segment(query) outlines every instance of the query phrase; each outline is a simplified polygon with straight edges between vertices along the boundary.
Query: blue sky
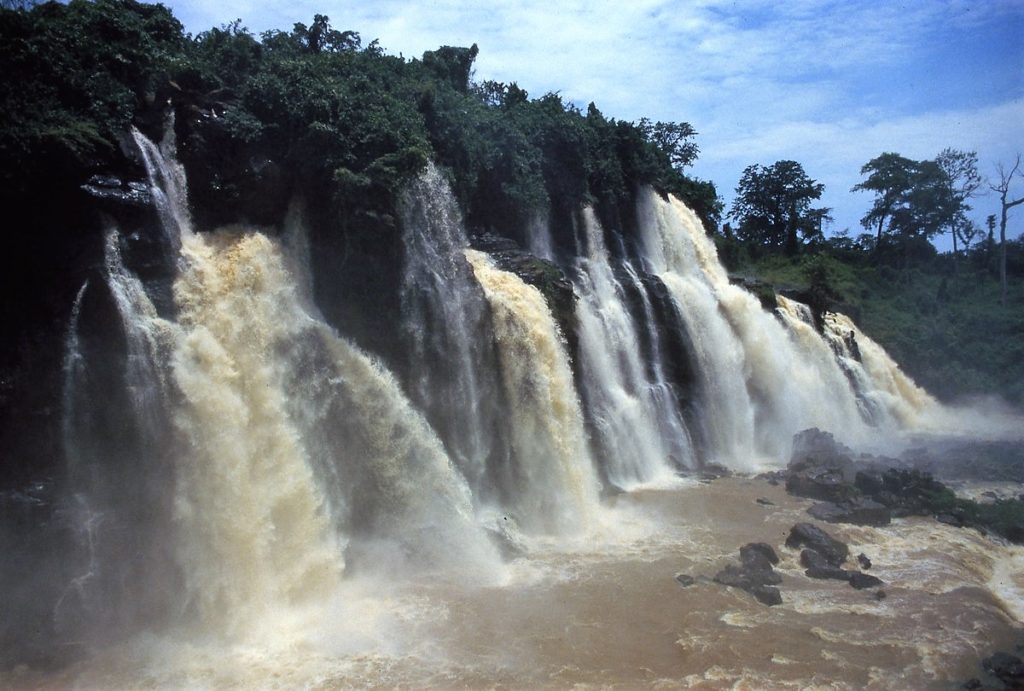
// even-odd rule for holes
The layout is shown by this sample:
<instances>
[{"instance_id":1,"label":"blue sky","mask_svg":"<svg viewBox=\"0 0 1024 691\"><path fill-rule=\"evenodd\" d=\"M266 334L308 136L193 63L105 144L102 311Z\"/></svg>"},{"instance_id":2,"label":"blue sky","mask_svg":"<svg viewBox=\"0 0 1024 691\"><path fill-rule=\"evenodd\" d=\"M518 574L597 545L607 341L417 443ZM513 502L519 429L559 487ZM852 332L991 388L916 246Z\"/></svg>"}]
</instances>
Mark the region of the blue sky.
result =
<instances>
[{"instance_id":1,"label":"blue sky","mask_svg":"<svg viewBox=\"0 0 1024 691\"><path fill-rule=\"evenodd\" d=\"M858 222L872 201L869 194L848 191L860 180L860 166L886 150L914 158L931 158L947 147L978 151L981 173L994 176L996 162L1011 163L1016 153L1024 153L1024 0L921 0L900 2L803 0L695 0L691 1L627 0L487 0L483 2L388 0L358 3L316 0L268 4L246 0L173 0L166 3L193 34L238 18L253 32L289 28L297 21L309 23L316 12L328 15L336 29L359 31L365 43L377 38L387 52L413 58L441 45L480 45L474 78L516 81L534 97L553 90L584 108L591 100L610 118L688 121L697 129L701 155L691 173L714 181L727 203L745 166L793 158L826 187L823 204L834 209L833 229L862 233ZM977 222L999 209L992 194L973 201ZM1019 206L1011 216L1010 235L1024 231L1024 213Z\"/></svg>"}]
</instances>

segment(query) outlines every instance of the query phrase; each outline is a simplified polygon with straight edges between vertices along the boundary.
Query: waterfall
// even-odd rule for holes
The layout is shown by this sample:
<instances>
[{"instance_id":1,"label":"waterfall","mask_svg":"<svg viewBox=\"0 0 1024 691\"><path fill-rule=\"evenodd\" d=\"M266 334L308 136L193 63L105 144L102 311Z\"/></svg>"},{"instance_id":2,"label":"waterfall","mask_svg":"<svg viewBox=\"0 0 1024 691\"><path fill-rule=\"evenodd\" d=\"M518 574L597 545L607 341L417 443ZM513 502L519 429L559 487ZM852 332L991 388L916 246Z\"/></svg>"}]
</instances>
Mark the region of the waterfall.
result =
<instances>
[{"instance_id":1,"label":"waterfall","mask_svg":"<svg viewBox=\"0 0 1024 691\"><path fill-rule=\"evenodd\" d=\"M793 432L812 426L838 431L851 442L866 438L868 431L855 395L834 358L829 356L821 341L797 315L790 314L784 306L779 319L764 310L753 295L730 283L712 242L693 212L676 199L663 200L649 189L641 195L640 212L645 260L670 290L689 329L701 370L703 414L720 457L742 465L753 459L786 458Z\"/></svg>"},{"instance_id":2,"label":"waterfall","mask_svg":"<svg viewBox=\"0 0 1024 691\"><path fill-rule=\"evenodd\" d=\"M77 292L68 321L63 350L61 399L61 422L62 446L66 458L74 465L75 451L76 422L79 418L78 403L75 394L80 388L85 366L85 359L82 349L79 331L79 324L83 299L90 282L86 280Z\"/></svg>"},{"instance_id":3,"label":"waterfall","mask_svg":"<svg viewBox=\"0 0 1024 691\"><path fill-rule=\"evenodd\" d=\"M468 248L467 234L450 187L432 165L400 195L403 267L399 296L407 359L395 374L343 336L345 324L328 325L315 305L301 205L293 205L280 237L248 227L192 232L182 170L173 158L173 139L158 147L136 131L167 243L176 258L173 320L159 316L143 283L127 263L116 227L105 234L103 280L83 285L74 301L64 344L63 430L84 543L81 565L58 604L62 616L102 627L180 625L234 641L264 634L278 617L291 611L318 611L344 600L344 581L364 574L370 582L449 577L493 584L504 571L483 517L496 516L551 545L550 536L602 534L601 485L628 491L674 478L677 471L711 460L742 470L786 460L793 433L817 425L855 443L875 429L898 430L927 421L938 404L908 379L884 352L843 315L827 314L820 334L807 307L780 296L774 314L730 281L696 216L678 201L640 192L636 252L610 251L594 211L583 208L572 230L580 254L569 268L577 300L576 363L541 291L496 265L489 255ZM526 232L534 251L553 257L551 231L539 215ZM113 323L115 334L90 333ZM99 607L117 615L93 617ZM87 404L102 395L108 405Z\"/></svg>"},{"instance_id":4,"label":"waterfall","mask_svg":"<svg viewBox=\"0 0 1024 691\"><path fill-rule=\"evenodd\" d=\"M466 256L491 308L494 336L498 348L501 374L509 407L507 414L512 432L513 462L501 469L507 502L518 523L528 529L549 532L586 528L591 521L596 509L598 485L587 448L582 414L573 381L572 372L561 335L542 294L513 274L497 269L486 254L467 249Z\"/></svg>"},{"instance_id":5,"label":"waterfall","mask_svg":"<svg viewBox=\"0 0 1024 691\"><path fill-rule=\"evenodd\" d=\"M171 346L172 326L158 316L157 311L139 278L125 266L120 246L120 234L116 228L109 228L105 237L105 266L107 285L120 317L126 344L125 378L133 408L132 413L139 421L143 430L153 433L166 419L166 379L162 364L167 358L166 352Z\"/></svg>"},{"instance_id":6,"label":"waterfall","mask_svg":"<svg viewBox=\"0 0 1024 691\"><path fill-rule=\"evenodd\" d=\"M586 254L580 258L574 283L580 297L577 306L581 378L589 414L595 429L603 466L610 482L624 488L670 476L671 435L679 434L684 427L671 397L664 395L664 381L649 381L637 329L622 287L613 274L610 257L604 241L604 232L591 209L586 207L583 211L583 225L586 241Z\"/></svg>"},{"instance_id":7,"label":"waterfall","mask_svg":"<svg viewBox=\"0 0 1024 691\"><path fill-rule=\"evenodd\" d=\"M131 134L141 156L146 169L150 188L164 231L166 240L174 252L180 251L182 239L192 234L191 223L187 199L187 183L183 166L176 160L176 146L173 110L165 126L165 135L159 147L135 128L131 127Z\"/></svg>"},{"instance_id":8,"label":"waterfall","mask_svg":"<svg viewBox=\"0 0 1024 691\"><path fill-rule=\"evenodd\" d=\"M851 319L839 313L826 313L824 321L823 334L831 346L838 360L846 371L855 389L863 399L874 420L908 429L924 426L930 422L929 418L937 413L940 407L935 399L911 380L879 345L861 332Z\"/></svg>"},{"instance_id":9,"label":"waterfall","mask_svg":"<svg viewBox=\"0 0 1024 691\"><path fill-rule=\"evenodd\" d=\"M402 323L409 345L411 395L435 426L464 474L478 493L486 494L491 488L487 481L488 468L502 464L509 453L500 429L501 403L486 303L462 252L469 244L457 205L447 181L432 163L403 193L401 203L404 253L404 269L401 289Z\"/></svg>"}]
</instances>

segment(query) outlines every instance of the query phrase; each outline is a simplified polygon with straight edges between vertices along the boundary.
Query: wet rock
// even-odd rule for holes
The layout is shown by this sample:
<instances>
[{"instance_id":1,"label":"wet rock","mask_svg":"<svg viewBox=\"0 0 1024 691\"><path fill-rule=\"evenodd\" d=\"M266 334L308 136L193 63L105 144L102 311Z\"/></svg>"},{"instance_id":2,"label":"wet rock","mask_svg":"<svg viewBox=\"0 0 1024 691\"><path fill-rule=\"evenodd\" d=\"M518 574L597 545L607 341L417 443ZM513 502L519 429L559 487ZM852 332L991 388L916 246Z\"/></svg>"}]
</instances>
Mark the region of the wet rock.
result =
<instances>
[{"instance_id":1,"label":"wet rock","mask_svg":"<svg viewBox=\"0 0 1024 691\"><path fill-rule=\"evenodd\" d=\"M806 547L824 557L827 563L832 566L839 566L845 561L849 553L849 549L846 544L832 537L822 529L810 523L797 523L791 530L785 544L792 549L797 549L801 547Z\"/></svg>"},{"instance_id":2,"label":"wet rock","mask_svg":"<svg viewBox=\"0 0 1024 691\"><path fill-rule=\"evenodd\" d=\"M988 672L996 677L1010 688L1024 688L1024 662L1018 656L1003 652L998 652L983 661L982 666Z\"/></svg>"},{"instance_id":3,"label":"wet rock","mask_svg":"<svg viewBox=\"0 0 1024 691\"><path fill-rule=\"evenodd\" d=\"M94 198L110 203L140 207L148 207L153 203L152 196L148 187L145 183L134 181L125 183L117 177L105 175L96 175L89 178L88 182L82 185L81 189Z\"/></svg>"},{"instance_id":4,"label":"wet rock","mask_svg":"<svg viewBox=\"0 0 1024 691\"><path fill-rule=\"evenodd\" d=\"M763 543L749 543L740 548L740 555L742 564L761 569L770 568L779 563L779 558L773 548L769 544Z\"/></svg>"},{"instance_id":5,"label":"wet rock","mask_svg":"<svg viewBox=\"0 0 1024 691\"><path fill-rule=\"evenodd\" d=\"M850 449L836 442L830 433L813 428L794 435L793 450L787 469L786 488L789 493L799 496L831 502L840 502L854 497L859 493L853 484L856 473Z\"/></svg>"},{"instance_id":6,"label":"wet rock","mask_svg":"<svg viewBox=\"0 0 1024 691\"><path fill-rule=\"evenodd\" d=\"M779 559L773 548L765 543L749 543L740 548L741 564L728 564L715 575L714 581L720 584L740 589L750 593L759 601L769 606L781 603L781 595L777 588L770 587L782 583L782 576L774 570L773 565L778 563Z\"/></svg>"},{"instance_id":7,"label":"wet rock","mask_svg":"<svg viewBox=\"0 0 1024 691\"><path fill-rule=\"evenodd\" d=\"M838 503L830 502L817 503L808 509L808 513L820 520L833 523L845 523L878 527L888 525L891 521L891 512L887 507L871 499L858 497Z\"/></svg>"},{"instance_id":8,"label":"wet rock","mask_svg":"<svg viewBox=\"0 0 1024 691\"><path fill-rule=\"evenodd\" d=\"M849 584L856 589L865 589L884 585L884 582L880 579L872 575L859 572L851 572L849 575Z\"/></svg>"},{"instance_id":9,"label":"wet rock","mask_svg":"<svg viewBox=\"0 0 1024 691\"><path fill-rule=\"evenodd\" d=\"M782 576L773 570L761 570L735 564L729 564L715 575L714 581L720 584L749 591L753 588L762 585L779 585L782 581Z\"/></svg>"},{"instance_id":10,"label":"wet rock","mask_svg":"<svg viewBox=\"0 0 1024 691\"><path fill-rule=\"evenodd\" d=\"M805 575L810 578L819 579L828 579L848 581L849 575L847 571L831 563L817 551L809 549L804 549L801 553L801 563L805 568Z\"/></svg>"},{"instance_id":11,"label":"wet rock","mask_svg":"<svg viewBox=\"0 0 1024 691\"><path fill-rule=\"evenodd\" d=\"M941 523L960 528L964 527L965 524L961 517L951 513L940 513L935 515L935 520Z\"/></svg>"},{"instance_id":12,"label":"wet rock","mask_svg":"<svg viewBox=\"0 0 1024 691\"><path fill-rule=\"evenodd\" d=\"M764 586L758 586L750 590L751 594L760 602L766 605L771 606L778 605L782 603L781 593L778 588L766 585Z\"/></svg>"},{"instance_id":13,"label":"wet rock","mask_svg":"<svg viewBox=\"0 0 1024 691\"><path fill-rule=\"evenodd\" d=\"M675 579L681 586L685 587L689 587L695 584L696 580L693 576L686 574L676 574Z\"/></svg>"},{"instance_id":14,"label":"wet rock","mask_svg":"<svg viewBox=\"0 0 1024 691\"><path fill-rule=\"evenodd\" d=\"M858 562L863 569L868 570L872 567L872 562L864 553L860 553L857 557Z\"/></svg>"}]
</instances>

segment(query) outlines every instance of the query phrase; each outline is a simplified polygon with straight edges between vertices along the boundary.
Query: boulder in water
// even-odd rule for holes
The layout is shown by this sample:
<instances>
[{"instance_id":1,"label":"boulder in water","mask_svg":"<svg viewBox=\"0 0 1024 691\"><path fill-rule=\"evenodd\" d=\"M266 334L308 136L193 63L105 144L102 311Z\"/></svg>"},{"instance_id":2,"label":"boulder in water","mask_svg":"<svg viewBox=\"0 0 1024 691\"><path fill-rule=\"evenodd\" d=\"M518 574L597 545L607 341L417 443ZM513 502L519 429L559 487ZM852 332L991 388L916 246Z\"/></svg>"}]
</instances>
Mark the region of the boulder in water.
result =
<instances>
[{"instance_id":1,"label":"boulder in water","mask_svg":"<svg viewBox=\"0 0 1024 691\"><path fill-rule=\"evenodd\" d=\"M766 605L771 606L778 605L782 603L781 593L778 588L772 586L765 585L752 588L749 592L760 602Z\"/></svg>"},{"instance_id":2,"label":"boulder in water","mask_svg":"<svg viewBox=\"0 0 1024 691\"><path fill-rule=\"evenodd\" d=\"M743 564L760 569L769 569L773 566L779 564L779 558L773 548L766 543L749 543L740 548L740 556Z\"/></svg>"},{"instance_id":3,"label":"boulder in water","mask_svg":"<svg viewBox=\"0 0 1024 691\"><path fill-rule=\"evenodd\" d=\"M822 529L810 523L797 523L791 530L785 544L792 549L797 549L805 546L821 555L830 566L840 566L848 557L849 549L846 544L832 537Z\"/></svg>"},{"instance_id":4,"label":"boulder in water","mask_svg":"<svg viewBox=\"0 0 1024 691\"><path fill-rule=\"evenodd\" d=\"M695 584L696 580L693 576L686 574L677 574L674 579L683 587L689 587Z\"/></svg>"},{"instance_id":5,"label":"boulder in water","mask_svg":"<svg viewBox=\"0 0 1024 691\"><path fill-rule=\"evenodd\" d=\"M837 503L833 502L818 503L809 508L807 512L817 519L832 523L846 523L878 527L888 525L891 521L891 512L887 507L871 499L861 497L857 497Z\"/></svg>"},{"instance_id":6,"label":"boulder in water","mask_svg":"<svg viewBox=\"0 0 1024 691\"><path fill-rule=\"evenodd\" d=\"M750 543L740 548L741 564L728 564L714 576L714 581L720 584L741 589L751 594L762 603L770 606L782 603L781 594L777 588L771 587L782 582L782 576L774 571L773 564L777 564L779 560L773 548L765 543Z\"/></svg>"},{"instance_id":7,"label":"boulder in water","mask_svg":"<svg viewBox=\"0 0 1024 691\"><path fill-rule=\"evenodd\" d=\"M820 579L830 579L847 581L849 578L849 572L829 562L829 560L817 551L812 549L804 549L801 553L801 564L806 567L805 573L809 578Z\"/></svg>"},{"instance_id":8,"label":"boulder in water","mask_svg":"<svg viewBox=\"0 0 1024 691\"><path fill-rule=\"evenodd\" d=\"M856 589L865 589L884 585L882 580L872 575L855 571L849 573L849 582L852 587Z\"/></svg>"}]
</instances>

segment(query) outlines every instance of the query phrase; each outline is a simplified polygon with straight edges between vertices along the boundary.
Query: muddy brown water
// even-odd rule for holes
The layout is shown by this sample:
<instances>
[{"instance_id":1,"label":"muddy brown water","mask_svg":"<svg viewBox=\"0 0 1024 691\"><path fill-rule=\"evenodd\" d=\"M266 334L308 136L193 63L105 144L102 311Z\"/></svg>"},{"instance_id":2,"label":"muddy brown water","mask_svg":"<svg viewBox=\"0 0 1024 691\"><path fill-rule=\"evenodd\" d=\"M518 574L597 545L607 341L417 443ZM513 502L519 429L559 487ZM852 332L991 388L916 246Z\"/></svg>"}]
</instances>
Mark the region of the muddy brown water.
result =
<instances>
[{"instance_id":1,"label":"muddy brown water","mask_svg":"<svg viewBox=\"0 0 1024 691\"><path fill-rule=\"evenodd\" d=\"M870 572L883 580L884 600L877 597L877 588L858 591L843 582L808 580L799 564L799 552L783 546L791 525L805 519L810 504L758 479L724 478L710 483L621 495L610 502L604 533L575 542L531 543L529 555L513 561L502 583L474 586L443 579L413 579L385 590L375 583L353 583L339 603L318 609L313 620L286 614L265 623L263 634L229 644L188 634L142 636L53 675L19 669L0 677L0 685L17 688L349 688L353 687L456 688L695 688L718 689L813 688L843 689L948 688L979 674L979 660L997 650L1012 650L1021 637L1024 614L1024 549L922 518L901 519L884 528L822 525L850 545L850 569L861 551L874 562ZM781 559L783 605L767 608L747 593L714 584L710 578L729 561L738 561L738 547L755 540L773 544ZM684 588L674 578L678 573L694 576L698 583Z\"/></svg>"}]
</instances>

